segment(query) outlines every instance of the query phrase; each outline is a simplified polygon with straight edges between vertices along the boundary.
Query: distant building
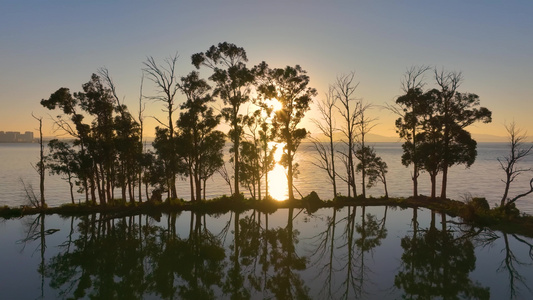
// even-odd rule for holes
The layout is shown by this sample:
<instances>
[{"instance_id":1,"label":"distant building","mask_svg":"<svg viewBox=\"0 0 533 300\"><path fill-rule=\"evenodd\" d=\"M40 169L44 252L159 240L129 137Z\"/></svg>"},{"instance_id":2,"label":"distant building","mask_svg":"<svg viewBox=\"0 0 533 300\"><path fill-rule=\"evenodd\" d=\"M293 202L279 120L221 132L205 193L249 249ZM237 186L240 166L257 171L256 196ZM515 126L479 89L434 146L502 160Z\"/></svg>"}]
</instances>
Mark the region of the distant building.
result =
<instances>
[{"instance_id":1,"label":"distant building","mask_svg":"<svg viewBox=\"0 0 533 300\"><path fill-rule=\"evenodd\" d=\"M20 142L33 142L34 138L34 133L30 131L26 131L24 134L20 134L19 136Z\"/></svg>"},{"instance_id":2,"label":"distant building","mask_svg":"<svg viewBox=\"0 0 533 300\"><path fill-rule=\"evenodd\" d=\"M30 131L26 131L25 133L21 134L20 132L16 132L8 131L9 132L0 131L0 142L7 143L29 143L34 142L34 133Z\"/></svg>"}]
</instances>

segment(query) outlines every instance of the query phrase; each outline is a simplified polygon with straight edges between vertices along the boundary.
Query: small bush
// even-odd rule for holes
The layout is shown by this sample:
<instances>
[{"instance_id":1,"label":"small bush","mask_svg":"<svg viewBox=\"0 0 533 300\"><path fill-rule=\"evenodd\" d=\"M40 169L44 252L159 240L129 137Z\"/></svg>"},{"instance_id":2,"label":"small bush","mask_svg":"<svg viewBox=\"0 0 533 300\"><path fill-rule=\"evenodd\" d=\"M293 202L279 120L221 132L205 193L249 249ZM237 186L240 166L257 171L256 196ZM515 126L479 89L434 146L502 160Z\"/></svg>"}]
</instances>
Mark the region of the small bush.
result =
<instances>
[{"instance_id":1,"label":"small bush","mask_svg":"<svg viewBox=\"0 0 533 300\"><path fill-rule=\"evenodd\" d=\"M490 206L485 197L481 198L475 197L477 198L472 198L472 200L468 204L473 206L476 211L479 211L486 212L490 210Z\"/></svg>"}]
</instances>

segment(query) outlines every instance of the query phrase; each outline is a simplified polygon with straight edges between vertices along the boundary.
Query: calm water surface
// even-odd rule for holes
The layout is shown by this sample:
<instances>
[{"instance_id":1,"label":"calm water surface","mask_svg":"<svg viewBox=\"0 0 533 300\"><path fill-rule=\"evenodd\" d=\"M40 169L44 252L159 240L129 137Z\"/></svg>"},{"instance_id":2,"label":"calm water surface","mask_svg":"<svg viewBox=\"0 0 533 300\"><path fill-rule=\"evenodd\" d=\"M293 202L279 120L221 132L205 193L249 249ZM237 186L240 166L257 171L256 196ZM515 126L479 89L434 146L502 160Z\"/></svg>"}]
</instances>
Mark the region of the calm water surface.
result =
<instances>
[{"instance_id":1,"label":"calm water surface","mask_svg":"<svg viewBox=\"0 0 533 300\"><path fill-rule=\"evenodd\" d=\"M496 158L506 157L508 148L506 143L478 143L478 156L473 166L467 170L464 166L454 166L449 170L448 189L448 197L458 200L462 200L469 196L484 197L493 205L497 204L501 198L504 186L501 180L504 174ZM0 205L18 206L26 203L24 190L20 181L22 179L27 184L31 184L37 194L39 189L38 175L31 165L38 161L39 149L37 144L0 144ZM306 195L315 190L322 199L332 199L333 191L325 173L311 163L317 158L311 143L303 143L298 150L296 158L299 164L300 175L295 180L295 186L301 194ZM406 197L412 194L411 168L407 168L400 164L402 151L400 143L373 143L377 152L389 166L389 172L387 178L389 194L393 196ZM49 206L56 206L70 202L69 196L68 183L59 176L47 176L45 195ZM207 199L230 193L230 189L219 174L215 174L212 180L207 181ZM283 174L275 173L269 177L277 182L271 184L272 194L276 194L280 198L287 197L285 178ZM516 195L529 190L529 180L533 174L524 173L514 181L509 195ZM529 214L533 214L533 193L517 202L518 209ZM428 174L422 173L419 179L419 192L426 195L430 195L430 184ZM189 185L187 180L178 180L178 195L189 200ZM384 194L383 186L379 184L367 191L367 195L372 195L378 197ZM346 185L342 182L338 182L338 192L347 195ZM527 167L533 166L533 156L523 161L522 166ZM84 201L84 196L76 194L77 201ZM438 177L437 189L440 190L440 177ZM337 167L343 167L342 162L338 161ZM361 191L360 183L357 190ZM343 147L340 143L336 147ZM278 186L285 183L284 187ZM297 198L298 192L294 191Z\"/></svg>"},{"instance_id":2,"label":"calm water surface","mask_svg":"<svg viewBox=\"0 0 533 300\"><path fill-rule=\"evenodd\" d=\"M533 239L459 225L459 220L424 209L402 209L391 207L346 207L341 209L325 208L312 213L298 209L281 209L269 214L252 211L214 215L198 215L187 211L177 215L116 217L96 214L82 217L36 216L0 221L0 299L65 299L69 298L116 299L231 299L464 299L533 299Z\"/></svg>"}]
</instances>

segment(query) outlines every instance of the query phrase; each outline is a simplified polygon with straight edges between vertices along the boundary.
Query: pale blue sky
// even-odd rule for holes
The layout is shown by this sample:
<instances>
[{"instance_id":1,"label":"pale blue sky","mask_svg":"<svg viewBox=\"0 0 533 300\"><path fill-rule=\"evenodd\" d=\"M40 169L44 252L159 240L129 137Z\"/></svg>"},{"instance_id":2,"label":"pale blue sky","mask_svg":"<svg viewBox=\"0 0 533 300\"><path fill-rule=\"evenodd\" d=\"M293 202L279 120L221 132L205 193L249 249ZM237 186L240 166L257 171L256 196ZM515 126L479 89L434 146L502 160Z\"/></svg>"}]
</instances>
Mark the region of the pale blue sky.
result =
<instances>
[{"instance_id":1,"label":"pale blue sky","mask_svg":"<svg viewBox=\"0 0 533 300\"><path fill-rule=\"evenodd\" d=\"M77 92L99 67L107 67L131 111L136 114L142 63L149 55L160 61L177 51L180 55L178 71L181 76L191 71L190 56L222 41L226 41L245 47L251 66L264 60L273 67L300 64L311 76L311 84L322 96L338 74L356 71L360 83L357 96L377 105L391 103L400 93L401 76L409 66L423 64L463 72L465 80L459 90L478 93L482 104L493 111L493 124L478 124L469 129L474 133L505 135L504 123L515 120L517 124L533 134L533 1L182 1L85 1L0 1L0 102L0 130L19 131L34 130L37 125L30 112L45 117L45 136L50 134L51 121L47 117L48 111L40 107L39 101L63 86ZM374 133L394 137L394 116L386 111L375 109L370 113L380 119ZM146 114L158 115L162 112L160 103L150 103ZM153 95L153 86L145 80L144 95ZM208 70L202 70L202 76L208 77ZM146 125L155 128L155 121Z\"/></svg>"}]
</instances>

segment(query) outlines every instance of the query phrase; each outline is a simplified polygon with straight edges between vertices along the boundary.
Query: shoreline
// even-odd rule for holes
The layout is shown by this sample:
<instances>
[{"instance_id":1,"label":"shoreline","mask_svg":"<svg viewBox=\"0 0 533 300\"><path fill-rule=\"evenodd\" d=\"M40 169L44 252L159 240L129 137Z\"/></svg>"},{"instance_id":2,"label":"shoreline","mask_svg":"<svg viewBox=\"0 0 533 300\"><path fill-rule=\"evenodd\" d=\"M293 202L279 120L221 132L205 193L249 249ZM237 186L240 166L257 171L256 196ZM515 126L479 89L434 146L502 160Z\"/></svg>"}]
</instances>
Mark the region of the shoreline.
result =
<instances>
[{"instance_id":1,"label":"shoreline","mask_svg":"<svg viewBox=\"0 0 533 300\"><path fill-rule=\"evenodd\" d=\"M73 216L99 213L109 215L108 218L117 218L135 215L144 214L157 217L166 214L188 211L209 214L224 213L230 211L238 211L257 210L267 213L272 213L279 209L295 208L306 209L310 214L321 208L341 208L347 206L393 206L403 208L425 208L452 216L460 217L466 225L481 227L487 227L491 229L533 237L533 216L519 213L516 209L504 211L499 208L490 209L484 198L476 198L467 203L455 200L445 199L433 199L423 196L404 198L357 198L339 197L334 200L320 200L315 192L311 194L301 199L280 201L272 200L257 200L224 196L214 199L191 202L180 199L174 199L170 201L159 202L125 203L117 202L105 205L77 204L67 204L57 207L49 207L39 208L24 206L16 208L6 206L0 207L0 218L6 219L19 218L30 215L43 214L57 214L63 216Z\"/></svg>"}]
</instances>

